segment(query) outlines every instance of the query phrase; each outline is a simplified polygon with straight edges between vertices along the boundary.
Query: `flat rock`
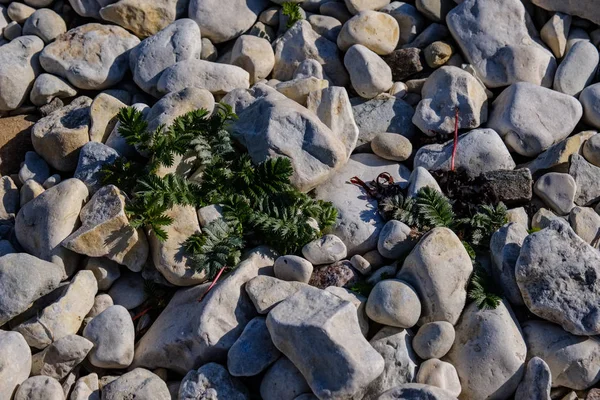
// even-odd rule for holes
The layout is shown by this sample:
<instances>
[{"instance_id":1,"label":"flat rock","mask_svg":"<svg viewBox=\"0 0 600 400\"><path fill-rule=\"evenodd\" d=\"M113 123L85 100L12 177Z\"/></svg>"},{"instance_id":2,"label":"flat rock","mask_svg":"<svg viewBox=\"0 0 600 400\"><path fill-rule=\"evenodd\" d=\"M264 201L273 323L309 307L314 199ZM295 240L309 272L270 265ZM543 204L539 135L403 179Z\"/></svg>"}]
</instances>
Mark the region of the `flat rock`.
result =
<instances>
[{"instance_id":1,"label":"flat rock","mask_svg":"<svg viewBox=\"0 0 600 400\"><path fill-rule=\"evenodd\" d=\"M509 148L524 156L533 157L569 136L583 115L582 105L573 97L529 83L521 82L512 85L503 91L494 101L487 126L500 134Z\"/></svg>"},{"instance_id":2,"label":"flat rock","mask_svg":"<svg viewBox=\"0 0 600 400\"><path fill-rule=\"evenodd\" d=\"M131 364L134 354L134 348L135 330L133 322L129 313L125 308L119 305L109 307L90 321L83 330L83 336L93 343L93 348L90 353L88 359L92 365L100 368L113 369L121 369L126 368Z\"/></svg>"},{"instance_id":3,"label":"flat rock","mask_svg":"<svg viewBox=\"0 0 600 400\"><path fill-rule=\"evenodd\" d=\"M527 400L531 399L550 400L551 385L552 381L551 371L547 363L542 359L538 357L533 357L528 361L524 378L522 382L518 387L515 396L515 400Z\"/></svg>"},{"instance_id":4,"label":"flat rock","mask_svg":"<svg viewBox=\"0 0 600 400\"><path fill-rule=\"evenodd\" d=\"M241 335L229 350L227 360L227 367L229 371L233 376L255 376L265 370L280 357L281 353L272 342L271 337L266 325L266 319L262 317L256 317L249 322L244 329Z\"/></svg>"},{"instance_id":5,"label":"flat rock","mask_svg":"<svg viewBox=\"0 0 600 400\"><path fill-rule=\"evenodd\" d=\"M141 368L136 368L128 372L102 387L102 400L123 400L128 398L134 398L137 400L171 400L171 396L166 383L160 377L145 369Z\"/></svg>"},{"instance_id":6,"label":"flat rock","mask_svg":"<svg viewBox=\"0 0 600 400\"><path fill-rule=\"evenodd\" d=\"M55 264L40 259L25 253L6 254L0 258L0 325L3 325L16 316L28 309L33 302L57 288L63 276L63 270Z\"/></svg>"},{"instance_id":7,"label":"flat rock","mask_svg":"<svg viewBox=\"0 0 600 400\"><path fill-rule=\"evenodd\" d=\"M29 377L32 363L31 351L27 343L21 334L17 332L0 330L0 395L7 399L11 399L17 387Z\"/></svg>"},{"instance_id":8,"label":"flat rock","mask_svg":"<svg viewBox=\"0 0 600 400\"><path fill-rule=\"evenodd\" d=\"M595 385L600 379L600 343L596 337L577 336L567 332L556 325L545 321L533 320L523 323L523 330L530 357L538 357L546 361L551 373L552 387L562 386L576 390L583 390Z\"/></svg>"},{"instance_id":9,"label":"flat rock","mask_svg":"<svg viewBox=\"0 0 600 400\"><path fill-rule=\"evenodd\" d=\"M500 170L513 170L516 165L504 143L496 131L487 128L473 130L463 135L459 136L455 161L455 169L464 169L468 175L474 177L486 172ZM422 167L430 171L450 171L453 147L453 139L443 144L432 144L421 147L416 153L414 162L415 168Z\"/></svg>"},{"instance_id":10,"label":"flat rock","mask_svg":"<svg viewBox=\"0 0 600 400\"><path fill-rule=\"evenodd\" d=\"M574 179L577 186L577 190L575 194L575 203L580 206L586 206L595 203L600 197L600 185L596 178L600 172L600 168L586 161L585 158L577 154L573 154L571 158L571 165L569 169L569 173Z\"/></svg>"},{"instance_id":11,"label":"flat rock","mask_svg":"<svg viewBox=\"0 0 600 400\"><path fill-rule=\"evenodd\" d=\"M409 139L413 137L417 131L411 121L415 111L410 105L403 100L395 96L382 95L370 100L366 100L358 97L351 99L352 108L355 121L359 129L358 145L368 145L377 134L384 132L401 134Z\"/></svg>"},{"instance_id":12,"label":"flat rock","mask_svg":"<svg viewBox=\"0 0 600 400\"><path fill-rule=\"evenodd\" d=\"M518 0L466 0L448 13L446 20L450 32L462 50L467 60L474 68L487 87L502 87L521 81L528 82L550 88L556 69L557 63L552 53L543 46L522 2Z\"/></svg>"},{"instance_id":13,"label":"flat rock","mask_svg":"<svg viewBox=\"0 0 600 400\"><path fill-rule=\"evenodd\" d=\"M81 148L89 142L90 108L92 100L84 95L77 98L67 106L61 108L41 119L33 126L31 136L34 149L50 166L62 172L69 172L75 170L77 165Z\"/></svg>"},{"instance_id":14,"label":"flat rock","mask_svg":"<svg viewBox=\"0 0 600 400\"><path fill-rule=\"evenodd\" d=\"M557 11L587 19L597 24L600 24L600 10L598 10L593 0L585 0L581 1L573 0L532 0L532 3L547 10L553 11Z\"/></svg>"},{"instance_id":15,"label":"flat rock","mask_svg":"<svg viewBox=\"0 0 600 400\"><path fill-rule=\"evenodd\" d=\"M307 285L299 282L287 282L270 276L260 275L250 280L245 286L245 289L256 310L260 314L266 314L281 302L294 294Z\"/></svg>"},{"instance_id":16,"label":"flat rock","mask_svg":"<svg viewBox=\"0 0 600 400\"><path fill-rule=\"evenodd\" d=\"M274 308L267 317L267 326L276 347L302 372L313 392L320 398L334 398L353 395L366 386L384 371L384 359L370 346L361 333L355 307L350 303L319 289L307 287L301 290ZM316 364L312 361L317 358L324 362ZM331 369L329 365L336 365L338 369Z\"/></svg>"},{"instance_id":17,"label":"flat rock","mask_svg":"<svg viewBox=\"0 0 600 400\"><path fill-rule=\"evenodd\" d=\"M193 370L187 373L182 382L179 390L178 399L183 400L193 400L201 398L219 398L235 400L248 400L250 397L247 388L240 382L229 374L226 368L216 363L207 363L197 370Z\"/></svg>"},{"instance_id":18,"label":"flat rock","mask_svg":"<svg viewBox=\"0 0 600 400\"><path fill-rule=\"evenodd\" d=\"M88 90L101 90L114 85L122 80L128 69L129 51L139 43L139 39L122 28L114 25L103 25L95 23L90 23L73 29L60 36L52 43L45 47L40 56L40 62L43 68L48 72L67 79L75 87Z\"/></svg>"},{"instance_id":19,"label":"flat rock","mask_svg":"<svg viewBox=\"0 0 600 400\"><path fill-rule=\"evenodd\" d=\"M476 304L472 303L468 306L456 326L456 341L445 359L455 367L458 373L462 387L461 398L470 399L483 399L490 398L507 399L514 393L524 374L527 349L520 327L507 303L503 301L496 309L488 310L480 310Z\"/></svg>"},{"instance_id":20,"label":"flat rock","mask_svg":"<svg viewBox=\"0 0 600 400\"><path fill-rule=\"evenodd\" d=\"M208 284L196 286L178 291L167 307L137 344L133 367L142 365L151 368L168 368L183 374L208 362L215 361L224 361L230 348L241 334L247 323L257 315L255 308L243 289L245 283L258 275L271 274L274 261L274 254L266 248L262 247L256 249L249 254L248 258L241 262L234 272L223 278L199 303L198 300L207 289Z\"/></svg>"},{"instance_id":21,"label":"flat rock","mask_svg":"<svg viewBox=\"0 0 600 400\"><path fill-rule=\"evenodd\" d=\"M83 270L77 273L69 285L65 287L60 297L54 302L46 307L35 316L16 327L15 330L21 333L31 347L42 349L59 339L63 337L77 333L86 315L94 305L94 297L97 291L97 283L92 272Z\"/></svg>"},{"instance_id":22,"label":"flat rock","mask_svg":"<svg viewBox=\"0 0 600 400\"><path fill-rule=\"evenodd\" d=\"M83 146L80 151L78 164L73 177L81 180L88 188L91 195L95 194L102 186L102 168L106 166L111 165L116 161L119 156L118 152L110 147L95 141L90 141Z\"/></svg>"},{"instance_id":23,"label":"flat rock","mask_svg":"<svg viewBox=\"0 0 600 400\"><path fill-rule=\"evenodd\" d=\"M93 347L93 343L81 336L75 335L68 335L59 339L54 342L44 350L42 359L40 365L40 374L46 376L59 380L64 378L85 359L88 354Z\"/></svg>"},{"instance_id":24,"label":"flat rock","mask_svg":"<svg viewBox=\"0 0 600 400\"><path fill-rule=\"evenodd\" d=\"M449 228L435 228L424 235L416 246L405 260L397 278L411 285L417 293L421 302L422 310L418 325L435 321L447 321L453 324L457 322L465 305L466 297L466 287L473 269L472 262L460 240Z\"/></svg>"},{"instance_id":25,"label":"flat rock","mask_svg":"<svg viewBox=\"0 0 600 400\"><path fill-rule=\"evenodd\" d=\"M43 260L52 262L63 268L64 277L70 276L77 269L79 256L67 249L61 246L61 242L76 229L79 222L78 217L80 211L88 196L88 191L84 184L77 179L68 179L47 190L21 208L15 220L15 232L20 245L29 253Z\"/></svg>"},{"instance_id":26,"label":"flat rock","mask_svg":"<svg viewBox=\"0 0 600 400\"><path fill-rule=\"evenodd\" d=\"M456 110L458 109L459 129L474 129L487 122L488 112L487 96L485 89L475 77L462 69L451 66L446 66L438 69L428 78L421 92L422 99L416 108L412 121L424 133L429 136L434 136L438 133L447 134L453 133L455 129Z\"/></svg>"},{"instance_id":27,"label":"flat rock","mask_svg":"<svg viewBox=\"0 0 600 400\"><path fill-rule=\"evenodd\" d=\"M326 182L316 188L315 194L318 199L326 201L331 201L338 210L338 219L330 231L340 238L346 246L348 256L365 253L376 248L379 235L385 223L377 211L376 201L366 196L363 189L347 182L355 175L361 179L368 182L376 178L381 172L388 172L401 187L406 187L410 171L402 164L382 159L372 154L354 154L346 165Z\"/></svg>"},{"instance_id":28,"label":"flat rock","mask_svg":"<svg viewBox=\"0 0 600 400\"><path fill-rule=\"evenodd\" d=\"M19 108L25 101L28 97L33 83L40 71L39 60L39 53L43 50L44 44L42 40L35 36L23 36L15 39L9 43L0 46L0 84L3 89L0 95L0 111L9 111Z\"/></svg>"},{"instance_id":29,"label":"flat rock","mask_svg":"<svg viewBox=\"0 0 600 400\"><path fill-rule=\"evenodd\" d=\"M600 293L594 284L595 276L600 275L600 253L584 241L566 224L552 222L548 228L528 236L524 241L516 267L516 278L525 303L530 311L542 318L560 325L567 331L577 335L595 335L600 333L600 318L596 306Z\"/></svg>"}]
</instances>

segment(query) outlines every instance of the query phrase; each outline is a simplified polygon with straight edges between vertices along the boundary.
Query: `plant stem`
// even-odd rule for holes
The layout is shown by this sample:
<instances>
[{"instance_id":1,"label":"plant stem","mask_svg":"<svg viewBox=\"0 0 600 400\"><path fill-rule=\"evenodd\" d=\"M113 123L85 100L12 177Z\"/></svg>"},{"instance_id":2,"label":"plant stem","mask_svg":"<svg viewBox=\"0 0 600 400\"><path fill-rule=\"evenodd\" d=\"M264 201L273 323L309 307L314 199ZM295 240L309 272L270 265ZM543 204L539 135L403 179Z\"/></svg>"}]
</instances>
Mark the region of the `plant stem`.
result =
<instances>
[{"instance_id":1,"label":"plant stem","mask_svg":"<svg viewBox=\"0 0 600 400\"><path fill-rule=\"evenodd\" d=\"M460 108L456 107L455 112L455 122L454 139L452 155L451 162L451 171L455 172L455 161L457 149L458 141L459 119L459 109Z\"/></svg>"},{"instance_id":2,"label":"plant stem","mask_svg":"<svg viewBox=\"0 0 600 400\"><path fill-rule=\"evenodd\" d=\"M214 286L215 286L219 279L222 274L227 267L228 266L225 266L221 268L217 274L209 287L205 293L200 297L199 302L203 300L203 299Z\"/></svg>"},{"instance_id":3,"label":"plant stem","mask_svg":"<svg viewBox=\"0 0 600 400\"><path fill-rule=\"evenodd\" d=\"M151 306L149 307L148 307L132 318L133 322L134 321L140 318L146 314L150 311L151 311L153 307Z\"/></svg>"}]
</instances>

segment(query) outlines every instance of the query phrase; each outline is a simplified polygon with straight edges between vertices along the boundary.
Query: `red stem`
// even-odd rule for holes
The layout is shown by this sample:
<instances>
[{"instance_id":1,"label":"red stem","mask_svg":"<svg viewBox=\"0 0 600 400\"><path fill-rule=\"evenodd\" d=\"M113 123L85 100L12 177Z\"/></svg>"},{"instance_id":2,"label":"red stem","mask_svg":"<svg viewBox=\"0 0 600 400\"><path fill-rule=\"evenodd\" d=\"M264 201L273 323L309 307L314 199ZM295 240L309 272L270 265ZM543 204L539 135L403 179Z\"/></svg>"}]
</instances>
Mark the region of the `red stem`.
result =
<instances>
[{"instance_id":1,"label":"red stem","mask_svg":"<svg viewBox=\"0 0 600 400\"><path fill-rule=\"evenodd\" d=\"M149 307L148 307L135 316L134 316L132 320L135 321L143 316L149 312L153 307L151 306Z\"/></svg>"},{"instance_id":2,"label":"red stem","mask_svg":"<svg viewBox=\"0 0 600 400\"><path fill-rule=\"evenodd\" d=\"M221 268L217 274L209 287L206 292L202 295L198 301L202 301L203 299L213 287L214 287L224 271L227 267L228 266L225 266Z\"/></svg>"},{"instance_id":3,"label":"red stem","mask_svg":"<svg viewBox=\"0 0 600 400\"><path fill-rule=\"evenodd\" d=\"M455 171L455 161L457 150L458 141L459 119L459 109L460 108L456 107L455 112L455 124L454 139L452 155L451 162L451 171Z\"/></svg>"}]
</instances>

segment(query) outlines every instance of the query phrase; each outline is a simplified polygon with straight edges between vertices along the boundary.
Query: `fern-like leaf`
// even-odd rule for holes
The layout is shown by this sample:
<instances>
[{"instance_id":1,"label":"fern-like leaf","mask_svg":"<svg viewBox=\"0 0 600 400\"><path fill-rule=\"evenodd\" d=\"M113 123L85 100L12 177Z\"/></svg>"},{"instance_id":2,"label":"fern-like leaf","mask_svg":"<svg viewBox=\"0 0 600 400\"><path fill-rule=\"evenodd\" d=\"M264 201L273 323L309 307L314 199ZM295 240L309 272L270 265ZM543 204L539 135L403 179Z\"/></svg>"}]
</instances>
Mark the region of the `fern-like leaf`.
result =
<instances>
[{"instance_id":1,"label":"fern-like leaf","mask_svg":"<svg viewBox=\"0 0 600 400\"><path fill-rule=\"evenodd\" d=\"M301 9L299 4L294 2L284 2L283 4L282 11L283 15L288 16L287 29L291 28L295 23L303 19Z\"/></svg>"},{"instance_id":2,"label":"fern-like leaf","mask_svg":"<svg viewBox=\"0 0 600 400\"><path fill-rule=\"evenodd\" d=\"M502 297L497 291L497 285L495 285L491 276L481 267L477 267L474 272L469 286L468 295L469 299L476 303L479 309L484 310L497 308L502 301Z\"/></svg>"},{"instance_id":3,"label":"fern-like leaf","mask_svg":"<svg viewBox=\"0 0 600 400\"><path fill-rule=\"evenodd\" d=\"M423 187L418 192L416 198L416 205L419 216L430 227L444 227L451 228L455 222L455 216L450 202L441 192L429 187Z\"/></svg>"},{"instance_id":4,"label":"fern-like leaf","mask_svg":"<svg viewBox=\"0 0 600 400\"><path fill-rule=\"evenodd\" d=\"M119 110L117 117L119 124L118 131L121 137L123 137L129 145L143 147L147 145L151 137L147 130L148 128L148 124L144 118L142 112L132 107L124 107Z\"/></svg>"}]
</instances>

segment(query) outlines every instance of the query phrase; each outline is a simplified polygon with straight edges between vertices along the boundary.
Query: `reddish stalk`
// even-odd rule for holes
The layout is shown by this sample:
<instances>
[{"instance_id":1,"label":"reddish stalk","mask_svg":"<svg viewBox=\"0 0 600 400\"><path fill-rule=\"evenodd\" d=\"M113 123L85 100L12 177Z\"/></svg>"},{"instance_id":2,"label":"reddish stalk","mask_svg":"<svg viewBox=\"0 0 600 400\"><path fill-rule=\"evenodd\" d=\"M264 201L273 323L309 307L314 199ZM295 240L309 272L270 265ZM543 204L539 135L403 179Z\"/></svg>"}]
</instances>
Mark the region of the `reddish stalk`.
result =
<instances>
[{"instance_id":1,"label":"reddish stalk","mask_svg":"<svg viewBox=\"0 0 600 400\"><path fill-rule=\"evenodd\" d=\"M146 314L150 311L151 311L153 307L151 306L149 307L148 307L135 316L134 316L132 320L135 321L140 318Z\"/></svg>"},{"instance_id":2,"label":"reddish stalk","mask_svg":"<svg viewBox=\"0 0 600 400\"><path fill-rule=\"evenodd\" d=\"M457 150L458 141L459 119L459 109L460 108L456 107L455 112L455 124L454 139L452 155L451 162L451 171L455 172L455 161Z\"/></svg>"},{"instance_id":3,"label":"reddish stalk","mask_svg":"<svg viewBox=\"0 0 600 400\"><path fill-rule=\"evenodd\" d=\"M216 284L224 271L227 267L228 266L225 266L221 268L217 274L209 287L205 293L200 297L199 302L203 300L203 299L208 293Z\"/></svg>"}]
</instances>

